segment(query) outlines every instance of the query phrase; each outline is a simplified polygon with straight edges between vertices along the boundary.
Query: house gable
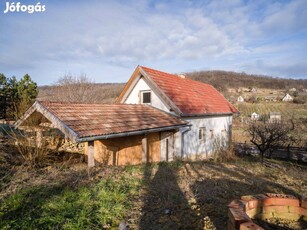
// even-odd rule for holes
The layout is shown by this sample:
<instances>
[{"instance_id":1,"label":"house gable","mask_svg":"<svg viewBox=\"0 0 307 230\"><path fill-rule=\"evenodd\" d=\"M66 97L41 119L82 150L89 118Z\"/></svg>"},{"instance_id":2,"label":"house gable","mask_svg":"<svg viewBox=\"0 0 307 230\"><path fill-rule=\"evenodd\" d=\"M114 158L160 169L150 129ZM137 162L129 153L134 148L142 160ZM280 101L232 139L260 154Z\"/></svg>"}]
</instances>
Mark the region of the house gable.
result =
<instances>
[{"instance_id":1,"label":"house gable","mask_svg":"<svg viewBox=\"0 0 307 230\"><path fill-rule=\"evenodd\" d=\"M151 99L150 105L166 112L172 112L172 110L164 101L155 90L151 88L144 77L140 77L133 87L123 103L128 104L142 104L142 94L145 93L149 92L151 96L150 101Z\"/></svg>"},{"instance_id":2,"label":"house gable","mask_svg":"<svg viewBox=\"0 0 307 230\"><path fill-rule=\"evenodd\" d=\"M156 100L157 105L159 105L158 109L161 109L166 112L170 112L179 115L183 114L182 113L181 111L175 104L151 78L147 73L147 72L142 69L145 67L138 66L126 84L123 90L115 102L117 104L127 103L127 99L131 93L138 83L141 84L141 87L144 87L144 90L148 89L148 88L153 91L156 97L157 101ZM144 82L140 81L142 78ZM130 102L133 99L129 99ZM135 99L132 101L136 101Z\"/></svg>"},{"instance_id":3,"label":"house gable","mask_svg":"<svg viewBox=\"0 0 307 230\"><path fill-rule=\"evenodd\" d=\"M282 100L283 101L293 101L293 98L288 94L286 94Z\"/></svg>"},{"instance_id":4,"label":"house gable","mask_svg":"<svg viewBox=\"0 0 307 230\"><path fill-rule=\"evenodd\" d=\"M17 128L21 126L26 123L27 123L27 121L33 114L38 113L40 114L47 119L51 123L51 127L59 129L65 136L73 141L76 141L77 137L78 136L76 132L68 126L56 116L48 110L49 109L44 106L44 104L38 101L35 101L34 103L25 113L19 120L15 122L14 126ZM34 124L29 124L32 125Z\"/></svg>"}]
</instances>

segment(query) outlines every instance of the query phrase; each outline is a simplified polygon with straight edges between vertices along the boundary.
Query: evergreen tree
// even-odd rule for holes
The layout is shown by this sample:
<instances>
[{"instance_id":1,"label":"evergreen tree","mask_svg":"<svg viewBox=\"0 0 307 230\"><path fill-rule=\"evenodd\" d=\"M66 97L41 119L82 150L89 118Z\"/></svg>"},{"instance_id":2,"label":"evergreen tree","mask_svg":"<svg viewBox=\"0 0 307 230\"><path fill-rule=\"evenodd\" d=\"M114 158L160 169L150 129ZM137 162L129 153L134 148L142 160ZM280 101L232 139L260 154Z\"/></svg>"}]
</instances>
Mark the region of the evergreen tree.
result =
<instances>
[{"instance_id":1,"label":"evergreen tree","mask_svg":"<svg viewBox=\"0 0 307 230\"><path fill-rule=\"evenodd\" d=\"M11 120L12 119L16 118L16 113L18 106L19 102L18 91L18 82L15 76L12 77L7 79L6 88L5 90L7 95L6 98L7 107L6 114L6 118Z\"/></svg>"},{"instance_id":2,"label":"evergreen tree","mask_svg":"<svg viewBox=\"0 0 307 230\"><path fill-rule=\"evenodd\" d=\"M17 83L17 97L13 100L17 102L17 105L15 111L15 118L20 118L24 112L28 109L35 100L38 94L37 84L34 82L28 74L27 74L18 82Z\"/></svg>"},{"instance_id":3,"label":"evergreen tree","mask_svg":"<svg viewBox=\"0 0 307 230\"><path fill-rule=\"evenodd\" d=\"M35 100L38 94L37 84L33 81L29 75L27 74L22 78L18 81L15 76L10 78L6 78L3 74L0 74L0 118L11 119L19 119L22 115Z\"/></svg>"},{"instance_id":4,"label":"evergreen tree","mask_svg":"<svg viewBox=\"0 0 307 230\"><path fill-rule=\"evenodd\" d=\"M6 91L7 79L4 74L0 74L0 119L5 119L6 117L6 111L8 106L7 103L7 99L6 101L7 96Z\"/></svg>"}]
</instances>

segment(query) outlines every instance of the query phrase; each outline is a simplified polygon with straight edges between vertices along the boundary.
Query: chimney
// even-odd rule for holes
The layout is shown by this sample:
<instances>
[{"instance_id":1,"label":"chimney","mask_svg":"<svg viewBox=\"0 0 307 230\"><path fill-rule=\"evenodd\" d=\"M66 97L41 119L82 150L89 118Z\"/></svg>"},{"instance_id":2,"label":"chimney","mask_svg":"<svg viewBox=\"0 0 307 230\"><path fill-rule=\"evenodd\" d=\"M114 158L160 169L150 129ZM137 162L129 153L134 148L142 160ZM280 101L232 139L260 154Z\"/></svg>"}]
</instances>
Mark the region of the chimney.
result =
<instances>
[{"instance_id":1,"label":"chimney","mask_svg":"<svg viewBox=\"0 0 307 230\"><path fill-rule=\"evenodd\" d=\"M186 78L187 77L183 74L178 74L178 76L182 78Z\"/></svg>"}]
</instances>

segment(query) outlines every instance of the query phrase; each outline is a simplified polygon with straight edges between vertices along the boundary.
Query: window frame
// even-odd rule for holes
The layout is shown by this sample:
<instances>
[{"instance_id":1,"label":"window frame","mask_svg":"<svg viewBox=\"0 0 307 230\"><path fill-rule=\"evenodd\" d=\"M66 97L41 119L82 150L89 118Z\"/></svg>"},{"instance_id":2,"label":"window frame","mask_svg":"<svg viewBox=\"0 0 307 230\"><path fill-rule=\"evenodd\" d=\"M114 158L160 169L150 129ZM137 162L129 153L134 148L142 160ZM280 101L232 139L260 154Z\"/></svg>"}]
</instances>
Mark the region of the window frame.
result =
<instances>
[{"instance_id":1,"label":"window frame","mask_svg":"<svg viewBox=\"0 0 307 230\"><path fill-rule=\"evenodd\" d=\"M206 127L199 127L198 133L198 137L199 141L206 142L206 135L207 137L206 132Z\"/></svg>"},{"instance_id":2,"label":"window frame","mask_svg":"<svg viewBox=\"0 0 307 230\"><path fill-rule=\"evenodd\" d=\"M152 102L152 94L151 90L143 90L145 91L140 91L141 96L140 94L141 105L142 104L151 104ZM144 95L145 93L149 93L150 96L149 97L150 101L149 99L150 102L144 102Z\"/></svg>"}]
</instances>

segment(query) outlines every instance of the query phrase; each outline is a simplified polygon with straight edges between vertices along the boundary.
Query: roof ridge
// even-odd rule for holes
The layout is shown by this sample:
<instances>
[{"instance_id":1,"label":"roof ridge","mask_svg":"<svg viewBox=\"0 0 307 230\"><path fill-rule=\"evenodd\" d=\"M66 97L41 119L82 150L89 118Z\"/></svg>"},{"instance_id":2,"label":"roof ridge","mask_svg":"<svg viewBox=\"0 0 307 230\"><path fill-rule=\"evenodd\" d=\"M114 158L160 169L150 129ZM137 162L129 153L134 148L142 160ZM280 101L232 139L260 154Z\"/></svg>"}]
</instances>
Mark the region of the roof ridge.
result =
<instances>
[{"instance_id":1,"label":"roof ridge","mask_svg":"<svg viewBox=\"0 0 307 230\"><path fill-rule=\"evenodd\" d=\"M199 83L209 86L214 87L208 83L203 82L195 80L188 78L183 78L177 74L171 73L170 73L163 71L159 70L144 66L139 65L139 67L148 69L154 71L169 75L179 78L186 81L190 81L192 82ZM182 75L184 74L179 74Z\"/></svg>"}]
</instances>

